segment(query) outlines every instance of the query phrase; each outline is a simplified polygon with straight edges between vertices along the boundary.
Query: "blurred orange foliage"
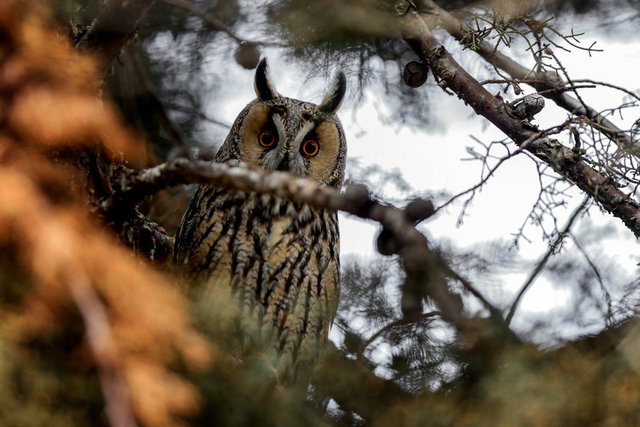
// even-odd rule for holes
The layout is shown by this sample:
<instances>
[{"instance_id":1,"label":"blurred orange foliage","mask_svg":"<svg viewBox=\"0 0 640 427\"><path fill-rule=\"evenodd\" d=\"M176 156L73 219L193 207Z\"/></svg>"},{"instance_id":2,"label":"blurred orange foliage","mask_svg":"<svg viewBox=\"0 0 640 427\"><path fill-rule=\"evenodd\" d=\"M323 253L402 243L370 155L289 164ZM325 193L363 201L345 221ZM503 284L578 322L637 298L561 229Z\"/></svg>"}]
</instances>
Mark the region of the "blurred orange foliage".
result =
<instances>
[{"instance_id":1,"label":"blurred orange foliage","mask_svg":"<svg viewBox=\"0 0 640 427\"><path fill-rule=\"evenodd\" d=\"M47 12L40 2L5 0L0 3L0 189L0 247L19 262L16 267L31 285L12 284L23 287L18 304L0 301L3 312L0 329L17 345L35 337L46 337L51 331L74 327L68 319L82 318L84 332L83 349L73 349L75 356L82 354L100 371L120 376L126 387L124 398L130 405L137 420L148 425L179 424L178 416L192 414L198 407L199 397L194 387L172 371L172 366L182 362L189 368L204 368L211 362L212 350L203 338L191 328L185 300L166 277L135 257L89 216L85 199L73 168L51 154L60 149L98 149L110 155L123 155L127 158L139 158L144 151L144 143L124 127L111 103L99 97L101 84L92 58L75 50L67 40L47 25ZM104 388L110 386L102 381L106 407L110 404Z\"/></svg>"}]
</instances>

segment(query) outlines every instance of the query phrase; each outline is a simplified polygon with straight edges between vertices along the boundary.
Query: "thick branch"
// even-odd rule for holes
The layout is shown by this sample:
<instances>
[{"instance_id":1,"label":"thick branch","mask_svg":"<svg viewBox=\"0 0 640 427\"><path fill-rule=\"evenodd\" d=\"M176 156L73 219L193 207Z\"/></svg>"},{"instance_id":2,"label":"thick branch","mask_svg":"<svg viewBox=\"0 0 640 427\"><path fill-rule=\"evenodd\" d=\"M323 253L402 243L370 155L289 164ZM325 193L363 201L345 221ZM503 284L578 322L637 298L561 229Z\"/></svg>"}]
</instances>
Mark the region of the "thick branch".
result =
<instances>
[{"instance_id":1,"label":"thick branch","mask_svg":"<svg viewBox=\"0 0 640 427\"><path fill-rule=\"evenodd\" d=\"M428 63L435 77L473 108L476 113L486 118L513 140L518 146L523 147L549 165L558 173L575 184L592 197L606 210L622 220L627 227L640 238L640 205L618 189L616 183L589 166L578 155L555 140L543 136L526 121L518 120L509 115L504 102L499 98L492 95L476 80L461 67L431 33L416 11L410 11L404 19L405 27L405 39L422 60Z\"/></svg>"},{"instance_id":2,"label":"thick branch","mask_svg":"<svg viewBox=\"0 0 640 427\"><path fill-rule=\"evenodd\" d=\"M190 183L208 184L240 191L250 191L274 195L320 208L343 211L364 218L376 221L391 232L396 240L407 276L407 286L418 287L422 294L427 294L439 307L444 319L466 334L472 333L476 337L479 330L486 329L487 325L466 317L463 312L459 296L450 292L443 274L442 261L439 255L430 250L426 238L407 219L404 211L371 199L364 187L351 187L343 194L331 188L320 186L315 182L280 172L268 172L241 164L235 165L177 159L177 160L135 173L125 174L112 183L115 192L99 206L101 216L112 217L115 210L134 208L145 196L153 194L166 187ZM509 338L515 338L511 332L505 329L502 333L506 333Z\"/></svg>"},{"instance_id":3,"label":"thick branch","mask_svg":"<svg viewBox=\"0 0 640 427\"><path fill-rule=\"evenodd\" d=\"M613 141L622 149L640 157L640 146L632 141L628 134L618 128L615 124L591 107L572 96L564 90L552 90L562 88L563 83L555 73L536 72L523 66L485 43L480 43L474 51L489 63L505 72L515 80L523 81L531 86L547 98L552 100L560 107L574 115L587 117L590 121L590 125ZM444 29L458 41L462 42L465 36L461 22L454 16L438 6L430 0L420 0L423 6L437 14Z\"/></svg>"},{"instance_id":4,"label":"thick branch","mask_svg":"<svg viewBox=\"0 0 640 427\"><path fill-rule=\"evenodd\" d=\"M105 75L112 62L124 47L133 37L139 21L155 0L102 0L99 14L87 31L77 44L77 49L96 53L100 56L102 63L101 73Z\"/></svg>"},{"instance_id":5,"label":"thick branch","mask_svg":"<svg viewBox=\"0 0 640 427\"><path fill-rule=\"evenodd\" d=\"M173 239L157 224L148 220L138 211L137 207L139 200L135 203L117 205L108 211L96 206L105 200L116 196L116 190L112 184L114 182L122 182L133 172L121 165L117 165L105 160L101 154L87 150L76 166L88 176L88 192L91 196L90 202L93 207L93 213L105 223L109 225L120 237L123 242L135 252L156 263L164 263L170 260L173 250Z\"/></svg>"}]
</instances>

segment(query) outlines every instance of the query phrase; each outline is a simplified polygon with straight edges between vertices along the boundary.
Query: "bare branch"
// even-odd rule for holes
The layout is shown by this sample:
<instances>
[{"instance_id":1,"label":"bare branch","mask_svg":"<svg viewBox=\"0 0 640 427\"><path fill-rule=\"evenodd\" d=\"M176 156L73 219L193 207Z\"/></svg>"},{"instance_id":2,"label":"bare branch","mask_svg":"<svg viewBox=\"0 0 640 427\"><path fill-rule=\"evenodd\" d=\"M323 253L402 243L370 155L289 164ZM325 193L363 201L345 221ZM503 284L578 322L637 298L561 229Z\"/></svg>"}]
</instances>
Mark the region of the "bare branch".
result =
<instances>
[{"instance_id":1,"label":"bare branch","mask_svg":"<svg viewBox=\"0 0 640 427\"><path fill-rule=\"evenodd\" d=\"M634 92L617 85L606 82L589 79L574 79L572 83L590 83L594 86L587 86L592 87L601 86L608 87L622 92L635 99L635 100L640 102L640 97Z\"/></svg>"},{"instance_id":2,"label":"bare branch","mask_svg":"<svg viewBox=\"0 0 640 427\"><path fill-rule=\"evenodd\" d=\"M182 112L197 116L202 119L209 122L219 126L227 129L227 130L231 128L231 124L215 119L199 111L189 107L182 105L172 103L168 103L163 105L169 110L173 110Z\"/></svg>"},{"instance_id":3,"label":"bare branch","mask_svg":"<svg viewBox=\"0 0 640 427\"><path fill-rule=\"evenodd\" d=\"M440 85L451 90L473 108L476 113L485 117L508 136L519 146L527 144L525 149L549 165L558 173L576 185L596 200L606 210L622 220L625 224L636 236L640 237L640 205L618 189L619 185L608 177L600 173L587 164L579 154L564 146L557 141L543 136L526 120L518 120L509 115L504 102L499 98L492 95L459 65L433 35L417 12L411 10L403 19L405 26L405 39L418 55L422 59L428 63L435 77L440 81Z\"/></svg>"},{"instance_id":4,"label":"bare branch","mask_svg":"<svg viewBox=\"0 0 640 427\"><path fill-rule=\"evenodd\" d=\"M481 43L476 45L474 51L495 67L505 72L518 81L523 81L531 86L541 94L572 114L584 116L590 119L597 129L622 148L636 156L640 156L640 147L623 131L593 108L566 93L557 89L563 87L564 83L559 79L555 73L536 72L521 65L515 61L486 44ZM462 42L465 37L462 24L456 17L439 7L430 0L420 0L426 9L437 14L444 29L457 40Z\"/></svg>"},{"instance_id":5,"label":"bare branch","mask_svg":"<svg viewBox=\"0 0 640 427\"><path fill-rule=\"evenodd\" d=\"M161 0L162 2L185 10L194 15L200 18L215 31L220 31L225 33L234 40L239 43L245 40L240 37L220 20L214 17L208 15L198 10L192 2L184 0Z\"/></svg>"},{"instance_id":6,"label":"bare branch","mask_svg":"<svg viewBox=\"0 0 640 427\"><path fill-rule=\"evenodd\" d=\"M167 133L169 138L177 145L185 149L186 144L182 136L182 133L170 118L165 105L161 99L156 94L150 78L140 58L139 54L130 49L122 54L123 63L130 71L140 86L140 93L137 93L136 96L146 97L150 105L150 110L156 114L159 123Z\"/></svg>"},{"instance_id":7,"label":"bare branch","mask_svg":"<svg viewBox=\"0 0 640 427\"><path fill-rule=\"evenodd\" d=\"M597 281L599 285L607 308L606 321L608 327L612 326L613 315L612 300L611 295L604 283L602 276L598 268L592 260L587 251L583 248L578 239L573 233L570 233L571 238L578 249L582 254L596 277Z\"/></svg>"}]
</instances>

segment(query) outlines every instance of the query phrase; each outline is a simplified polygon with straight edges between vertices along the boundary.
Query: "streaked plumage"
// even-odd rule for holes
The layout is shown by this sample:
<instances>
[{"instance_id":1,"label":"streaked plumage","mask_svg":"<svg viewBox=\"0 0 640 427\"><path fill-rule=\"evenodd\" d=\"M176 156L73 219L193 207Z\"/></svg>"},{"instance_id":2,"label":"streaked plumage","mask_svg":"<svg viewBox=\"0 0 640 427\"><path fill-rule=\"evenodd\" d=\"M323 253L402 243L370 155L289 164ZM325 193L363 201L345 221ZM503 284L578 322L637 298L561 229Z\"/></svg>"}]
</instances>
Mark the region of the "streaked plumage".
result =
<instances>
[{"instance_id":1,"label":"streaked plumage","mask_svg":"<svg viewBox=\"0 0 640 427\"><path fill-rule=\"evenodd\" d=\"M189 206L176 235L175 262L192 281L195 291L200 298L212 298L228 291L240 304L239 316L245 340L267 340L277 351L275 364L282 379L291 379L299 370L312 365L318 351L326 341L329 327L335 313L339 291L339 233L336 213L272 196L200 186ZM287 171L295 175L307 177L325 185L340 189L344 174L346 146L343 130L335 114L343 98L345 86L344 76L340 74L333 88L320 105L280 96L269 83L264 59L256 70L255 89L258 97L241 111L224 143L216 155L216 162L238 160L269 170Z\"/></svg>"}]
</instances>

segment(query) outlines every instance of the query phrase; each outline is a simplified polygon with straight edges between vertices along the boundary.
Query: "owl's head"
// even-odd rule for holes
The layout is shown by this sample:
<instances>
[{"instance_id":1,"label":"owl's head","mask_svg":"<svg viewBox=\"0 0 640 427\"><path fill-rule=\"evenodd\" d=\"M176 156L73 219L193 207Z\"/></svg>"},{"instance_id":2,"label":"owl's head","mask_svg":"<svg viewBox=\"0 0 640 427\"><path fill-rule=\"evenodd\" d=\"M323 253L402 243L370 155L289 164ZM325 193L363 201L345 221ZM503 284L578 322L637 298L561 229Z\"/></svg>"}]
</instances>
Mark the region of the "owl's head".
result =
<instances>
[{"instance_id":1,"label":"owl's head","mask_svg":"<svg viewBox=\"0 0 640 427\"><path fill-rule=\"evenodd\" d=\"M335 114L343 99L346 87L345 77L343 73L339 73L333 86L319 105L281 96L274 88L269 79L266 60L264 58L258 65L255 77L255 88L257 99L248 104L237 117L232 128L223 145L216 156L216 160L222 162L234 159L272 171L285 171L298 176L309 178L326 185L338 188L342 185L344 174L346 155L346 143L343 130L339 120Z\"/></svg>"}]
</instances>

